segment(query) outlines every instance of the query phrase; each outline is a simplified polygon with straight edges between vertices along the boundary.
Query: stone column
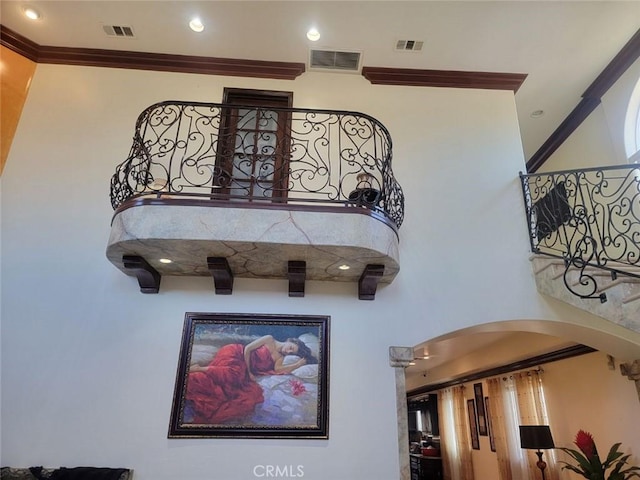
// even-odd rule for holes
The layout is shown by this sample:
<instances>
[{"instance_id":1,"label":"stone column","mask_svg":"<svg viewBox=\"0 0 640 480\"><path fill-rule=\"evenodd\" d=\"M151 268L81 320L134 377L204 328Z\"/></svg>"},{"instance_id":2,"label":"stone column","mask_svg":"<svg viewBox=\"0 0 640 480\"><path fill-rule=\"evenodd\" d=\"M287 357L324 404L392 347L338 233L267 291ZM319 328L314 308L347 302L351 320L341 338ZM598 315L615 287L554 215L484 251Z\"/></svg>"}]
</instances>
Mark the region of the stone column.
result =
<instances>
[{"instance_id":1,"label":"stone column","mask_svg":"<svg viewBox=\"0 0 640 480\"><path fill-rule=\"evenodd\" d=\"M636 359L633 363L626 363L620 364L620 370L622 375L627 377L630 380L635 382L636 389L638 394L639 402L640 400L640 360Z\"/></svg>"},{"instance_id":2,"label":"stone column","mask_svg":"<svg viewBox=\"0 0 640 480\"><path fill-rule=\"evenodd\" d=\"M399 450L400 480L410 480L409 440L408 431L408 418L406 394L405 369L414 358L413 347L389 347L389 358L390 364L395 370L396 396L398 444Z\"/></svg>"}]
</instances>

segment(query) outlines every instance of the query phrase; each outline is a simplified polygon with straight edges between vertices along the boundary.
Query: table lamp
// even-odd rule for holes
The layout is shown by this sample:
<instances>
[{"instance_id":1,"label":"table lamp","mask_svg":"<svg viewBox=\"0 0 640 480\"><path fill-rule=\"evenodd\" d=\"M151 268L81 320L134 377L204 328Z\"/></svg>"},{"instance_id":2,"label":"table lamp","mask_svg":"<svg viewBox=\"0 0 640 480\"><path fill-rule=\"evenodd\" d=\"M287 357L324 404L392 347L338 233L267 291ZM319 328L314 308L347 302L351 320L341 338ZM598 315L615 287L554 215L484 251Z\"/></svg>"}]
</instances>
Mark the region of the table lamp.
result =
<instances>
[{"instance_id":1,"label":"table lamp","mask_svg":"<svg viewBox=\"0 0 640 480\"><path fill-rule=\"evenodd\" d=\"M545 480L545 473L544 471L547 465L542 459L543 454L542 449L551 449L555 447L550 429L550 427L546 425L523 425L519 426L520 432L521 448L526 449L537 449L536 454L538 457L538 461L535 465L541 470L542 476L542 480Z\"/></svg>"}]
</instances>

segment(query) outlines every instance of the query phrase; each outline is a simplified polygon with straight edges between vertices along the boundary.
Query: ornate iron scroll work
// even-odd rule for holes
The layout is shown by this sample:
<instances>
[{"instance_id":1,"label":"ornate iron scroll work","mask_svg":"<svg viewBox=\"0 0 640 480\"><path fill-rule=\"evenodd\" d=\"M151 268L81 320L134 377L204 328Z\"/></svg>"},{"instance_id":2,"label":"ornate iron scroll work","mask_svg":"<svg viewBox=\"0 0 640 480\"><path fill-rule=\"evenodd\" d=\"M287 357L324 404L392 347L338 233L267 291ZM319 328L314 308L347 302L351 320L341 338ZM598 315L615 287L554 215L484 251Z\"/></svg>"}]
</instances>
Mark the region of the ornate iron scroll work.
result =
<instances>
[{"instance_id":1,"label":"ornate iron scroll work","mask_svg":"<svg viewBox=\"0 0 640 480\"><path fill-rule=\"evenodd\" d=\"M597 281L588 269L598 268L609 271L614 280L618 274L640 278L637 274L630 272L624 268L640 266L640 170L634 165L618 166L565 171L530 175L520 174L527 217L532 252L564 259L565 267L564 282L569 291L581 298L591 298L606 302L606 294L600 292Z\"/></svg>"},{"instance_id":2,"label":"ornate iron scroll work","mask_svg":"<svg viewBox=\"0 0 640 480\"><path fill-rule=\"evenodd\" d=\"M191 198L242 201L354 205L349 199L365 174L371 191L380 192L375 202L360 202L359 206L378 212L399 228L404 218L404 195L391 170L392 140L386 128L374 118L357 112L243 106L190 102L167 102L150 105L137 119L131 150L127 159L118 166L111 180L111 202L114 209L130 198L151 195L166 198L186 196ZM229 117L238 128L226 128ZM249 123L258 125L252 132Z\"/></svg>"}]
</instances>

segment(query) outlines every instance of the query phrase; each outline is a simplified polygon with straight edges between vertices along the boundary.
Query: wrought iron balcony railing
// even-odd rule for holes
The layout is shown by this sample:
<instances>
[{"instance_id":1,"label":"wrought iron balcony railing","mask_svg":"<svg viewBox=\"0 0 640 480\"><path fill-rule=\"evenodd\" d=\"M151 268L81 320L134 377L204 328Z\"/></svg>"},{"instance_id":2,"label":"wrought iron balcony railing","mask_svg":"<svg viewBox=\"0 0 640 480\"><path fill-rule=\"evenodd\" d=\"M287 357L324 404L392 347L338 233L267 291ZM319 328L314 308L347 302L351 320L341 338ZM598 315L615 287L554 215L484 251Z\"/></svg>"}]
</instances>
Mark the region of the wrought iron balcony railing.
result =
<instances>
[{"instance_id":1,"label":"wrought iron balcony railing","mask_svg":"<svg viewBox=\"0 0 640 480\"><path fill-rule=\"evenodd\" d=\"M581 298L597 298L606 302L606 295L598 292L598 286L595 277L584 270L589 266L609 270L613 279L619 274L640 277L631 267L640 267L640 168L636 165L617 166L527 175L520 173L529 228L532 252L564 259L565 264L564 283L570 291ZM571 272L578 273L578 282L575 286L568 280Z\"/></svg>"},{"instance_id":2,"label":"wrought iron balcony railing","mask_svg":"<svg viewBox=\"0 0 640 480\"><path fill-rule=\"evenodd\" d=\"M166 198L189 198L253 202L270 202L292 204L338 204L368 208L390 220L396 229L402 224L404 213L404 195L391 170L392 140L386 128L374 118L361 113L338 111L245 106L224 104L166 101L150 106L138 117L130 155L117 169L111 181L111 200L114 210L131 198L151 195Z\"/></svg>"}]
</instances>

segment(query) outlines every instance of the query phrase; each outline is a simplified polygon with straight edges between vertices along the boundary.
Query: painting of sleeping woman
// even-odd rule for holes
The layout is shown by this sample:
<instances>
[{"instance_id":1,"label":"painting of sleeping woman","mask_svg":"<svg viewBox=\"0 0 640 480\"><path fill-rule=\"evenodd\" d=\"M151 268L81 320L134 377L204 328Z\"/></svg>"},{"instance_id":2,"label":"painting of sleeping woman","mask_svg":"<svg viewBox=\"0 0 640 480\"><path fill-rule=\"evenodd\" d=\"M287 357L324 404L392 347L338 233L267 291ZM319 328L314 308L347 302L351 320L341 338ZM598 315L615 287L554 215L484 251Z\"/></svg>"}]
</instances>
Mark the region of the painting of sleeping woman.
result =
<instances>
[{"instance_id":1,"label":"painting of sleeping woman","mask_svg":"<svg viewBox=\"0 0 640 480\"><path fill-rule=\"evenodd\" d=\"M169 433L169 437L230 437L327 438L328 412L328 339L329 316L300 315L186 313Z\"/></svg>"}]
</instances>

